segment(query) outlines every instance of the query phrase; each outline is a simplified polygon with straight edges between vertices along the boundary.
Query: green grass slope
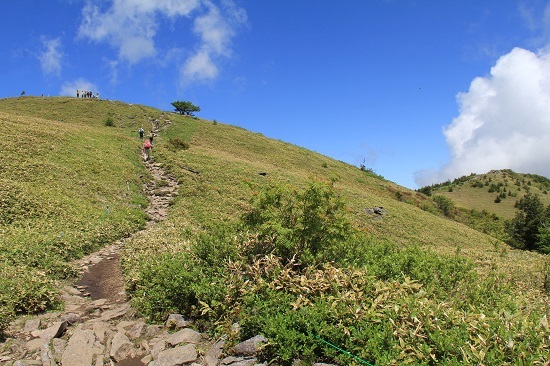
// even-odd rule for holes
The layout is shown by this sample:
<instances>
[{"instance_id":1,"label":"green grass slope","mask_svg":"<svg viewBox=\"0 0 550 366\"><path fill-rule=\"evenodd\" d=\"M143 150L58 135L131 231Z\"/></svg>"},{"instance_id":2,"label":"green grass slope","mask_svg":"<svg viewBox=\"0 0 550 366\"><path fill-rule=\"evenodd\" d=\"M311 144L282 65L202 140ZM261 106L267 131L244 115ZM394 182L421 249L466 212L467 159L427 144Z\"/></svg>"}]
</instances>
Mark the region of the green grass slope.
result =
<instances>
[{"instance_id":1,"label":"green grass slope","mask_svg":"<svg viewBox=\"0 0 550 366\"><path fill-rule=\"evenodd\" d=\"M517 173L507 169L505 170L492 171L485 174L475 174L437 185L432 189L432 194L438 194L443 195L453 200L457 206L468 210L473 209L477 211L486 211L497 215L505 219L510 219L514 217L516 213L515 202L522 198L525 194L530 193L539 195L542 203L546 206L550 204L550 180L544 177L533 174ZM501 199L500 202L495 202L498 195Z\"/></svg>"},{"instance_id":2,"label":"green grass slope","mask_svg":"<svg viewBox=\"0 0 550 366\"><path fill-rule=\"evenodd\" d=\"M373 174L285 142L274 140L233 126L162 112L148 107L111 101L68 98L30 98L0 99L1 208L0 215L0 325L14 316L57 307L54 282L71 274L69 261L135 231L144 226L143 208L146 203L140 189L147 174L139 156L138 128L150 118L159 118L163 129L155 141L152 157L180 182L179 196L173 200L169 219L128 243L122 259L127 285L136 306L145 315L157 320L168 312L188 310L204 320L198 323L220 330L238 320L244 326L239 338L256 331L269 335L273 342L265 351L285 365L298 355L350 362L303 334L305 329L319 333L362 357L383 365L409 362L414 364L482 362L486 359L512 365L514 357L528 363L539 362L548 351L548 326L546 319L548 299L542 291L549 281L543 255L510 249L497 240L440 215L429 197L396 185ZM298 272L271 256L244 263L236 248L253 244L254 237L238 242L249 234L231 232L230 226L240 224L243 214L255 209L253 198L275 184L289 187L289 191L328 194L311 182L332 182L336 198L345 203L343 215L364 240L332 252L331 262ZM375 206L382 206L387 214L380 217L366 211ZM338 266L343 259L356 263L355 267ZM327 211L318 218L325 221L332 214ZM104 126L108 117L114 121L114 127ZM510 339L517 344L510 349Z\"/></svg>"},{"instance_id":3,"label":"green grass slope","mask_svg":"<svg viewBox=\"0 0 550 366\"><path fill-rule=\"evenodd\" d=\"M404 363L429 364L429 358L450 364L484 361L486 353L491 352L490 362L505 363L507 333L499 333L507 320L501 315L509 311L522 325L538 323L547 311L548 299L539 293L548 281L544 255L510 249L500 241L439 215L431 199L357 168L284 142L270 139L233 126L181 116L172 117L172 125L157 138L153 155L181 183L179 197L173 202L169 219L151 232L128 243L124 258L128 287L141 314L160 320L171 310L200 318L204 328L228 332L229 325L238 322L245 328L236 337L241 339L260 331L275 340L266 350L266 358L275 357L280 364L290 364L294 357L320 354L349 364L350 359L340 358L313 341L311 333L319 333L363 358L382 364ZM250 263L227 247L254 245L254 235L240 243L239 234L223 235L226 226L240 222L242 214L254 209L250 199L274 184L283 184L299 192L307 190L312 181L334 182L337 194L345 203L347 218L370 240L366 246L336 249L333 260L356 258L360 265L357 273L331 268L296 273L270 257ZM528 348L529 356L521 362L537 362L548 351L547 328L537 328L526 341L534 348L520 346L509 354L513 358ZM386 300L377 312L362 311L363 307L378 306L370 301L381 296ZM382 206L388 213L380 218L365 211L375 206ZM422 326L433 329L421 335L425 342L414 337ZM184 141L190 148L178 149L175 141ZM517 335L523 327L514 325L508 330ZM475 268L472 273L460 259L464 258ZM396 286L386 299L388 282ZM494 339L479 346L479 337ZM422 320L411 320L412 314L423 314ZM453 327L462 322L465 328L455 332ZM327 298L342 299L328 306ZM437 323L441 316L446 319L441 325ZM325 289L316 295L315 287ZM406 309L401 316L397 309Z\"/></svg>"},{"instance_id":4,"label":"green grass slope","mask_svg":"<svg viewBox=\"0 0 550 366\"><path fill-rule=\"evenodd\" d=\"M335 185L345 200L354 224L379 239L403 245L417 245L440 254L454 255L457 251L478 262L481 270L499 267L503 272L517 280L541 286L543 282L543 257L535 254L508 249L497 240L461 224L432 213L433 202L427 197L357 168L296 146L252 133L237 127L180 116L174 116L172 125L157 139L154 154L182 183L181 198L173 208L173 216L180 220L184 219L191 230L196 230L205 223L235 221L247 207L251 196L271 181L283 182L295 187L304 187L313 179L328 181L336 179ZM176 150L169 147L171 139L184 139L191 147L187 150ZM380 205L389 213L381 218L369 214L364 210ZM265 172L267 176L260 176L258 172ZM199 175L188 170L200 171Z\"/></svg>"},{"instance_id":5,"label":"green grass slope","mask_svg":"<svg viewBox=\"0 0 550 366\"><path fill-rule=\"evenodd\" d=\"M136 152L141 145L127 126L137 126L138 120L142 122L147 113L157 116L159 112L141 107L131 107L124 103L66 98L37 98L0 99L0 262L0 314L3 321L17 314L39 311L57 306L57 296L53 281L73 274L68 262L135 231L145 224L143 209L147 203L141 190L140 176L146 172ZM109 117L116 121L117 127L106 127L103 122Z\"/></svg>"}]
</instances>

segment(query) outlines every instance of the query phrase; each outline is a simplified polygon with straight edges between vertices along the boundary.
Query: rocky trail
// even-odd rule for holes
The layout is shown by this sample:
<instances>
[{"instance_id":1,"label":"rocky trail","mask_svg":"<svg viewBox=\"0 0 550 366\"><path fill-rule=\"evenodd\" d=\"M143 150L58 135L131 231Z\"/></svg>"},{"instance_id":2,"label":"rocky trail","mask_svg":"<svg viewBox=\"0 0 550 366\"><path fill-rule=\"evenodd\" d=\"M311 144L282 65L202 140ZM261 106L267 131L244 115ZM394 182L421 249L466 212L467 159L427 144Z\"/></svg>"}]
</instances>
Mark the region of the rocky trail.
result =
<instances>
[{"instance_id":1,"label":"rocky trail","mask_svg":"<svg viewBox=\"0 0 550 366\"><path fill-rule=\"evenodd\" d=\"M178 314L172 314L163 325L151 325L136 317L126 295L120 266L119 255L126 238L78 261L82 277L74 284L66 284L59 291L65 304L63 312L42 314L38 316L20 318L12 323L6 332L7 336L0 344L0 366L22 366L27 365L56 366L155 366L200 365L209 366L222 365L245 366L258 364L255 355L258 349L266 340L259 335L234 347L229 351L224 350L224 339L212 340L192 329L192 323ZM150 218L144 230L148 230L157 223L166 219L169 213L169 202L178 192L178 180L163 171L162 165L151 159L145 163L153 178L143 188L150 202L146 210ZM142 230L133 235L142 235Z\"/></svg>"}]
</instances>

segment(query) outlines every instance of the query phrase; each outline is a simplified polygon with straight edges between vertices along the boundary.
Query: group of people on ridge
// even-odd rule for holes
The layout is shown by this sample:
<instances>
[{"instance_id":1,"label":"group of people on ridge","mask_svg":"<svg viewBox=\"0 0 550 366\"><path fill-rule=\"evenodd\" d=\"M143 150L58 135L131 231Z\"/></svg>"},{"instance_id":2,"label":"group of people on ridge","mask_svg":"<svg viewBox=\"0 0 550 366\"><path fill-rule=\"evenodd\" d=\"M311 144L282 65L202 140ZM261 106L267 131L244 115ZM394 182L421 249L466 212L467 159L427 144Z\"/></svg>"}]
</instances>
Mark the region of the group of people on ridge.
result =
<instances>
[{"instance_id":1,"label":"group of people on ridge","mask_svg":"<svg viewBox=\"0 0 550 366\"><path fill-rule=\"evenodd\" d=\"M95 96L92 91L87 91L81 90L83 91L76 90L76 97L78 98L82 97L83 98L92 98L99 99L99 93L96 92Z\"/></svg>"}]
</instances>

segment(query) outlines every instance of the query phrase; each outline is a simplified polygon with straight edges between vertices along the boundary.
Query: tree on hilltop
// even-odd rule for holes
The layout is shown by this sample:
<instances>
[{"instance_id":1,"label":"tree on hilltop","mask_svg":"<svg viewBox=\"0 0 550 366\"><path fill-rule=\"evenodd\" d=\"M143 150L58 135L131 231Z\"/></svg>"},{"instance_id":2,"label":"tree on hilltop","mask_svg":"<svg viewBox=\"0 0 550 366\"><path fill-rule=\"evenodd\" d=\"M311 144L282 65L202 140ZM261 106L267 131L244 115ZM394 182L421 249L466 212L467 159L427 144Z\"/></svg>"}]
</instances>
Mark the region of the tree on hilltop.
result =
<instances>
[{"instance_id":1,"label":"tree on hilltop","mask_svg":"<svg viewBox=\"0 0 550 366\"><path fill-rule=\"evenodd\" d=\"M200 107L195 105L189 101L176 101L171 103L174 107L176 112L183 115L193 115L193 112L198 112L201 110Z\"/></svg>"},{"instance_id":2,"label":"tree on hilltop","mask_svg":"<svg viewBox=\"0 0 550 366\"><path fill-rule=\"evenodd\" d=\"M545 208L538 195L529 193L515 203L518 210L515 218L506 222L506 228L511 240L511 244L517 247L529 250L535 250L543 252L550 250L549 246L550 242L548 234L549 232L548 228L550 223L550 205Z\"/></svg>"}]
</instances>

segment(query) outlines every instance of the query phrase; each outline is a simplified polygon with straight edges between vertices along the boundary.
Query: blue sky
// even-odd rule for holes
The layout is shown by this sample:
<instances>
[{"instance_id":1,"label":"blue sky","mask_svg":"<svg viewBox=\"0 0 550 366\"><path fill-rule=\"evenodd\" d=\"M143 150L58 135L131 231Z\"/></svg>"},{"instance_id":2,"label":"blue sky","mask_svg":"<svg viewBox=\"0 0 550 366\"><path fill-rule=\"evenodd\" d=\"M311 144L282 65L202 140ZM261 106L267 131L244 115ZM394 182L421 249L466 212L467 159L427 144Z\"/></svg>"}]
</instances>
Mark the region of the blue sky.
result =
<instances>
[{"instance_id":1,"label":"blue sky","mask_svg":"<svg viewBox=\"0 0 550 366\"><path fill-rule=\"evenodd\" d=\"M199 117L239 126L266 136L299 145L353 165L363 164L391 181L412 189L469 174L504 168L550 177L550 1L467 0L457 1L423 0L350 0L346 1L310 0L21 0L0 2L0 97L16 97L24 90L27 95L75 95L77 88L100 93L100 97L172 110L171 101L188 100L201 107Z\"/></svg>"}]
</instances>

